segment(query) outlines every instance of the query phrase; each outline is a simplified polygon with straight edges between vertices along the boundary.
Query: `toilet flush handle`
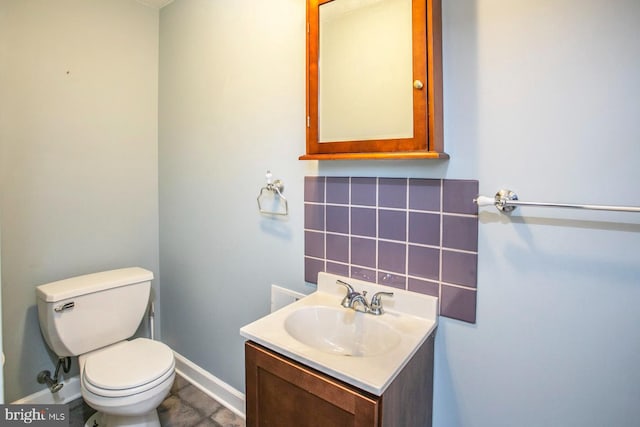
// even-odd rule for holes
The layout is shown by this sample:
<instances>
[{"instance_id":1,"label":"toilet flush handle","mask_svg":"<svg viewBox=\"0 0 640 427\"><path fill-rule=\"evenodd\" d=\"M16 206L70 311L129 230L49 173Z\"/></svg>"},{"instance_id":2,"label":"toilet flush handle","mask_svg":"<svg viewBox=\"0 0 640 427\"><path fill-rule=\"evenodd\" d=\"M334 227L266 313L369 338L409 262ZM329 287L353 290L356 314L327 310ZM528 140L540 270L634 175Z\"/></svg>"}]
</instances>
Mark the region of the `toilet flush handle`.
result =
<instances>
[{"instance_id":1,"label":"toilet flush handle","mask_svg":"<svg viewBox=\"0 0 640 427\"><path fill-rule=\"evenodd\" d=\"M55 307L54 310L56 312L61 312L66 310L71 309L75 306L75 304L72 300L72 302L68 302L60 306Z\"/></svg>"}]
</instances>

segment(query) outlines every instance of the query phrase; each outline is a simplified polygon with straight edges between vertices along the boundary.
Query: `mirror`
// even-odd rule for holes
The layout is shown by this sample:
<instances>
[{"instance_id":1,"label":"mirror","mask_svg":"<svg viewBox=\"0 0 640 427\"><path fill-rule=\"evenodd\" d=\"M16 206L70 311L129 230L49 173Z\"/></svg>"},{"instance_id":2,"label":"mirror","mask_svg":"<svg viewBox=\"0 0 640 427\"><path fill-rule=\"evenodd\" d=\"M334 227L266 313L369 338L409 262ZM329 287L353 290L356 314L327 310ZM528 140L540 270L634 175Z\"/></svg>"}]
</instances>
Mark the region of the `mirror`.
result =
<instances>
[{"instance_id":1,"label":"mirror","mask_svg":"<svg viewBox=\"0 0 640 427\"><path fill-rule=\"evenodd\" d=\"M299 159L380 158L448 158L442 147L442 109L440 0L307 0L307 153Z\"/></svg>"},{"instance_id":2,"label":"mirror","mask_svg":"<svg viewBox=\"0 0 640 427\"><path fill-rule=\"evenodd\" d=\"M411 0L341 0L320 4L319 11L318 103L319 107L318 143L413 137L413 100L412 75Z\"/></svg>"}]
</instances>

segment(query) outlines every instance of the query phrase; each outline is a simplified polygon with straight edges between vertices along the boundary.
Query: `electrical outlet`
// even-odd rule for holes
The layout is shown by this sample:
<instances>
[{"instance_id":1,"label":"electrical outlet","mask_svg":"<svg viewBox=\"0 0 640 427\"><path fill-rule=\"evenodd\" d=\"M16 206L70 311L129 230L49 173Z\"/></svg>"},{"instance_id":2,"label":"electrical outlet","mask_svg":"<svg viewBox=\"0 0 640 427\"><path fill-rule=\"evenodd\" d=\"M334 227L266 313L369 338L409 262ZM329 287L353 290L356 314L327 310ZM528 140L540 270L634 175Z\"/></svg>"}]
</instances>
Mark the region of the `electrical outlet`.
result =
<instances>
[{"instance_id":1,"label":"electrical outlet","mask_svg":"<svg viewBox=\"0 0 640 427\"><path fill-rule=\"evenodd\" d=\"M275 311L306 296L304 294L281 287L277 285L272 285L271 290L271 312Z\"/></svg>"}]
</instances>

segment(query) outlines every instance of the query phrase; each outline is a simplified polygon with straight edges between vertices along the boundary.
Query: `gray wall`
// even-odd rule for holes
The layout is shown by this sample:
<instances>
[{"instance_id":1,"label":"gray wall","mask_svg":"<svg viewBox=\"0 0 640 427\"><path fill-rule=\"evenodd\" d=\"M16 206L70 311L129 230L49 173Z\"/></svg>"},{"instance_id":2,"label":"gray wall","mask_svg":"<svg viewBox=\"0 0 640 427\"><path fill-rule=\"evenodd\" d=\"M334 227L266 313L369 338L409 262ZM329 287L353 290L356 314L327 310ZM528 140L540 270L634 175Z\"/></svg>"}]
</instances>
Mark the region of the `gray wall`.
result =
<instances>
[{"instance_id":1,"label":"gray wall","mask_svg":"<svg viewBox=\"0 0 640 427\"><path fill-rule=\"evenodd\" d=\"M11 402L43 388L35 381L39 370L54 368L55 356L49 352L40 334L35 303L35 285L80 274L133 265L145 267L158 273L157 134L158 11L129 0L106 1L64 0L0 0L0 198L2 237L2 302L4 350L7 360L4 368L6 401Z\"/></svg>"},{"instance_id":2,"label":"gray wall","mask_svg":"<svg viewBox=\"0 0 640 427\"><path fill-rule=\"evenodd\" d=\"M238 332L239 327L266 313L269 308L270 284L274 282L301 291L312 291L303 285L302 208L303 175L316 171L316 165L295 160L302 152L304 137L304 24L305 2L296 0L268 2L176 1L161 10L159 136L160 168L160 253L163 300L168 299L161 309L164 341L181 354L238 389L243 389L243 342ZM291 216L272 220L259 214L256 199L264 184L267 169L285 182L284 194L290 201Z\"/></svg>"},{"instance_id":3,"label":"gray wall","mask_svg":"<svg viewBox=\"0 0 640 427\"><path fill-rule=\"evenodd\" d=\"M269 311L269 284L275 283L310 292L303 282L302 186L304 174L479 179L481 192L490 196L505 185L519 192L522 199L640 205L638 182L640 91L640 3L634 0L607 2L575 0L548 1L465 0L443 1L445 144L450 161L302 162L296 159L304 151L304 4L303 0L241 1L237 2L178 0L160 11L160 99L159 110L160 248L163 339L177 351L236 388L244 390L242 341L237 329ZM640 246L640 221L637 215L533 209L521 209L509 219L490 209L481 210L479 238L478 319L476 326L442 318L436 343L435 426L572 426L631 425L639 418L640 376L635 356L640 352L639 322L640 276L637 253ZM267 168L284 181L292 212L284 222L259 216L255 200Z\"/></svg>"}]
</instances>

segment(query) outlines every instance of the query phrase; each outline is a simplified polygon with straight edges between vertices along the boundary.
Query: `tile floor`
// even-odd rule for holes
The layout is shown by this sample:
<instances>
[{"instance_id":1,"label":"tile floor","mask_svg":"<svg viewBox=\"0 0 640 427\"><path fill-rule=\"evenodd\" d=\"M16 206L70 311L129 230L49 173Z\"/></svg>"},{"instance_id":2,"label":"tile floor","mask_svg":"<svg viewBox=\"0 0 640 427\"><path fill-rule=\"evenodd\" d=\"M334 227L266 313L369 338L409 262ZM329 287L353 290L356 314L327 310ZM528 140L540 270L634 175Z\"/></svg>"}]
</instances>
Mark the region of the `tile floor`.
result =
<instances>
[{"instance_id":1,"label":"tile floor","mask_svg":"<svg viewBox=\"0 0 640 427\"><path fill-rule=\"evenodd\" d=\"M245 420L238 416L215 400L204 393L177 374L175 381L170 393L160 406L158 412L162 427L245 427ZM70 427L82 427L84 423L95 411L84 403L81 398L69 403L70 419Z\"/></svg>"}]
</instances>

